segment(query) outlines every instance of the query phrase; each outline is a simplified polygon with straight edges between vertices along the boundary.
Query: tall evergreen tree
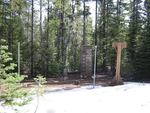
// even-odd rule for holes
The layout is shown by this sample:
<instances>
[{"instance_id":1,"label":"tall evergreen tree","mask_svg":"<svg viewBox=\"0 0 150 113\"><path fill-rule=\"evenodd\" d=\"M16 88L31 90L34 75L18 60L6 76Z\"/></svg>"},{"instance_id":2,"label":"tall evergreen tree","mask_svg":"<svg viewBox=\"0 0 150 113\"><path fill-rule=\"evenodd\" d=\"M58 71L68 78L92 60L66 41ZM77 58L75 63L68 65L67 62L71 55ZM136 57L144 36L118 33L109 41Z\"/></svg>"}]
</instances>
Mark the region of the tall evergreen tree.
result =
<instances>
[{"instance_id":1,"label":"tall evergreen tree","mask_svg":"<svg viewBox=\"0 0 150 113\"><path fill-rule=\"evenodd\" d=\"M150 2L149 0L145 0L144 2L144 6L145 12L144 11L145 17L144 21L143 19L144 26L142 27L144 27L142 31L142 34L139 36L143 37L139 40L141 41L136 43L138 44L138 49L136 53L134 67L135 69L135 78L140 79L145 79L150 78L149 74L150 70L149 72L150 68L150 62L149 64L150 60L149 58L150 56L150 37L149 39L150 35L149 31L150 29ZM138 31L139 33L139 30ZM140 43L140 46L139 44Z\"/></svg>"},{"instance_id":2,"label":"tall evergreen tree","mask_svg":"<svg viewBox=\"0 0 150 113\"><path fill-rule=\"evenodd\" d=\"M132 5L131 12L131 13L129 25L129 33L128 48L128 54L129 52L128 56L131 67L130 67L133 74L134 74L135 70L136 67L134 66L138 65L135 63L139 62L135 59L137 59L137 54L139 51L141 39L142 37L141 38L142 33L141 35L142 31L142 25L141 14L140 12L141 8L140 3L143 1L139 0L133 0L133 2L131 2L131 7Z\"/></svg>"}]
</instances>

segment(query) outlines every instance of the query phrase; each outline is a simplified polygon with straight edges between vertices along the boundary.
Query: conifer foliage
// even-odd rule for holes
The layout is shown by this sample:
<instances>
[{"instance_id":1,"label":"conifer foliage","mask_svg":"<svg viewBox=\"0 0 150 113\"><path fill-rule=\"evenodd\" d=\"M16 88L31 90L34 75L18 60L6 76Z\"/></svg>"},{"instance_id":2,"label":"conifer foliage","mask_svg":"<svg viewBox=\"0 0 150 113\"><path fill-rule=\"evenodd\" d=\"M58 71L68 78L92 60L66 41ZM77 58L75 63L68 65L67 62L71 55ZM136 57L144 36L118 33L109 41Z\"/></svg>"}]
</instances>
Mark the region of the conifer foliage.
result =
<instances>
[{"instance_id":1,"label":"conifer foliage","mask_svg":"<svg viewBox=\"0 0 150 113\"><path fill-rule=\"evenodd\" d=\"M21 105L25 104L28 100L27 98L23 98L27 96L27 92L22 89L22 86L20 82L24 79L24 76L18 75L18 73L15 73L16 66L17 66L16 64L12 62L13 58L12 60L12 55L9 51L8 53L8 47L5 43L7 42L4 40L0 40L0 46L1 44L0 49L0 102L1 100L4 104L13 105Z\"/></svg>"},{"instance_id":2,"label":"conifer foliage","mask_svg":"<svg viewBox=\"0 0 150 113\"><path fill-rule=\"evenodd\" d=\"M81 48L84 43L91 46L97 45L97 72L102 73L108 72L107 74L114 75L115 69L115 62L116 56L115 49L112 48L112 43L118 41L127 41L128 48L124 50L122 57L122 75L129 75L133 77L150 78L149 74L150 66L150 23L150 0L0 0L0 38L6 40L8 47L8 51L12 53L12 57L15 63L17 60L17 43L20 42L21 44L20 51L21 55L21 73L27 75L31 79L35 77L36 75L41 74L48 78L56 76L63 76L67 70L69 72L80 72L80 64ZM15 64L10 63L10 65L4 70L1 69L1 77L5 75L9 72L10 75L14 70ZM8 65L10 61L11 63L11 58L6 58L2 61ZM1 49L6 51L7 46L1 46ZM94 21L93 13L95 13L95 24ZM91 3L95 3L95 6L91 6ZM96 8L95 12L90 9ZM95 25L95 30L93 27L94 23ZM8 62L4 61L7 59Z\"/></svg>"}]
</instances>

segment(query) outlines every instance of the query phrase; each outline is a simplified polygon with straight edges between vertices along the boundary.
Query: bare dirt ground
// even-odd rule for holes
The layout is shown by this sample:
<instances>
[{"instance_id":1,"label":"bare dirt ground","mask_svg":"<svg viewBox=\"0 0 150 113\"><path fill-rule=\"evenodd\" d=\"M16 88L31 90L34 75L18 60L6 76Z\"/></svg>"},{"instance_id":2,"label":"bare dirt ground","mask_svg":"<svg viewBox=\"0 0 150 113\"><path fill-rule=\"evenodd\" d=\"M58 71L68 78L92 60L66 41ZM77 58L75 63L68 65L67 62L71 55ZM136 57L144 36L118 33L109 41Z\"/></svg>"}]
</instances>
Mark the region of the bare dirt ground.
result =
<instances>
[{"instance_id":1,"label":"bare dirt ground","mask_svg":"<svg viewBox=\"0 0 150 113\"><path fill-rule=\"evenodd\" d=\"M93 85L93 80L92 78L88 79L71 79L73 78L65 80L64 79L56 78L48 78L47 81L46 85L45 83L44 85L46 89L46 90L53 89L66 89L70 90L68 89L78 88L82 86L89 85ZM96 85L107 86L108 86L108 85L112 79L112 77L101 76L97 78L96 79ZM29 87L29 89L35 87L37 84L32 80L28 80L24 82L23 83L23 87L28 89Z\"/></svg>"}]
</instances>

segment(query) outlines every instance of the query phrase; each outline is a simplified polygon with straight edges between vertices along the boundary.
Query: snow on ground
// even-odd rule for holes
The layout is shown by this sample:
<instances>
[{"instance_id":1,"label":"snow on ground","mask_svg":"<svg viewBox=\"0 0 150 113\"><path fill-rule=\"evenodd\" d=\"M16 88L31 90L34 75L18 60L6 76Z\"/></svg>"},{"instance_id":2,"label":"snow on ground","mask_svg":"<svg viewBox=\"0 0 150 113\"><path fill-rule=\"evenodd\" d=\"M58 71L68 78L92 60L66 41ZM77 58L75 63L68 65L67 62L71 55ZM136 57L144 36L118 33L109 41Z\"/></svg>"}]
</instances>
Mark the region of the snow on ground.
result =
<instances>
[{"instance_id":1,"label":"snow on ground","mask_svg":"<svg viewBox=\"0 0 150 113\"><path fill-rule=\"evenodd\" d=\"M40 97L40 101L39 106L36 113L150 113L150 84L142 83L125 83L125 85L110 87L106 87L96 86L93 90L92 86L86 86L70 90L58 89L54 89L50 90L42 96ZM18 108L20 112L18 113L35 113L37 102L36 97L31 103L22 107ZM9 109L9 108L0 106L0 113L16 113Z\"/></svg>"}]
</instances>

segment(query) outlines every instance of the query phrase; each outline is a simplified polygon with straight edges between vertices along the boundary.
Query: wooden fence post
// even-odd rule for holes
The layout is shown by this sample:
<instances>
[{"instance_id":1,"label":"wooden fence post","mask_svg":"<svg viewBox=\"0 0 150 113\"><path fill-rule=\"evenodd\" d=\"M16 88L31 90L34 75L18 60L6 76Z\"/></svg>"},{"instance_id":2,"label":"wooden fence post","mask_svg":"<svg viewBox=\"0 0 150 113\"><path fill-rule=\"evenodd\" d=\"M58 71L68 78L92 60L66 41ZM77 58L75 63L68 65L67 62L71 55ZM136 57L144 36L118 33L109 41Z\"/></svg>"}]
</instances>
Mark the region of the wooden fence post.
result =
<instances>
[{"instance_id":1,"label":"wooden fence post","mask_svg":"<svg viewBox=\"0 0 150 113\"><path fill-rule=\"evenodd\" d=\"M125 42L115 42L112 44L112 48L113 46L116 50L117 54L116 67L116 74L114 78L114 79L111 84L114 85L118 85L123 84L123 82L121 78L120 72L121 62L121 53L122 49L127 47L127 43Z\"/></svg>"}]
</instances>

